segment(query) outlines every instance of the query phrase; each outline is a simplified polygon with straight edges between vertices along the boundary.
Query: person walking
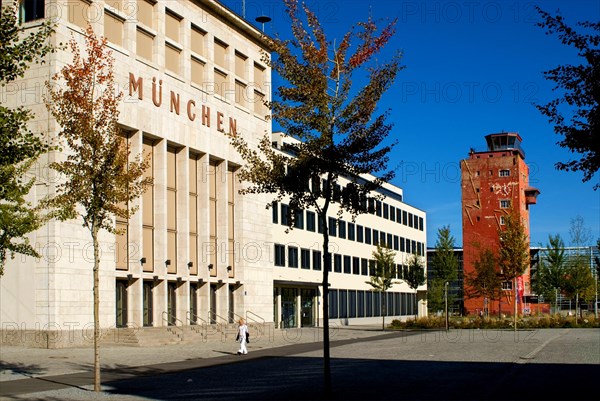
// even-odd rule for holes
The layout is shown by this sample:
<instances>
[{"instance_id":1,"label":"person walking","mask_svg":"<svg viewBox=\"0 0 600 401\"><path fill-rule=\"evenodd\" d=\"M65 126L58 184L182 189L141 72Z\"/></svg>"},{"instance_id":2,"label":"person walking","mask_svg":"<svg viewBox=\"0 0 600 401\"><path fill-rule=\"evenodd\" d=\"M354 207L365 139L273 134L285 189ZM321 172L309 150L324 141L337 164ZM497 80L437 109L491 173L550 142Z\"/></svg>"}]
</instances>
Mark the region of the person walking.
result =
<instances>
[{"instance_id":1,"label":"person walking","mask_svg":"<svg viewBox=\"0 0 600 401\"><path fill-rule=\"evenodd\" d=\"M246 354L248 353L247 348L246 346L249 334L247 325L246 325L244 320L242 317L239 321L238 332L236 339L240 342L240 347L237 353L239 355Z\"/></svg>"}]
</instances>

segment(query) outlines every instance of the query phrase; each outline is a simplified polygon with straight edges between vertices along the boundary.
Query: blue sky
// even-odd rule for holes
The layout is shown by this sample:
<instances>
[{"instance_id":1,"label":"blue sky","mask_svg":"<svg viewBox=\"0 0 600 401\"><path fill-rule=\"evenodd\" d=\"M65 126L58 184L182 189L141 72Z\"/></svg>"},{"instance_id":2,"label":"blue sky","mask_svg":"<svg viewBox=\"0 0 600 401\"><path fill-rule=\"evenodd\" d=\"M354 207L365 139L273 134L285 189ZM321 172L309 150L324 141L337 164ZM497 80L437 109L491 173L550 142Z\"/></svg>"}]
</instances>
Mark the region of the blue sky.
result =
<instances>
[{"instance_id":1,"label":"blue sky","mask_svg":"<svg viewBox=\"0 0 600 401\"><path fill-rule=\"evenodd\" d=\"M541 190L537 205L530 206L531 245L546 244L549 234L560 234L566 243L570 242L569 230L572 218L582 215L586 227L591 230L593 241L600 237L600 190L594 192L592 187L600 178L598 173L592 182L582 183L582 173L557 171L554 162L568 160L574 156L556 144L561 138L533 105L545 103L553 98L552 83L543 78L542 72L560 64L580 62L574 49L563 46L555 36L548 36L534 24L540 19L533 6L538 5L549 13L559 10L569 24L585 20L600 21L600 2L593 0L551 1L502 0L410 1L308 0L307 5L318 14L329 39L340 39L353 23L365 20L370 13L375 18L398 18L397 31L386 50L402 49L404 68L380 104L381 110L390 109L390 121L395 124L390 136L400 142L391 155L391 168L397 168L393 183L403 189L406 202L427 212L428 246L434 246L438 227L449 225L458 245L462 245L460 172L459 161L467 157L469 149L485 150L484 135L504 131L517 132L521 135L530 171L530 184ZM244 17L253 22L257 15L269 15L273 20L263 26L266 33L289 37L289 20L279 0L246 0ZM243 0L224 0L223 3L241 15Z\"/></svg>"}]
</instances>

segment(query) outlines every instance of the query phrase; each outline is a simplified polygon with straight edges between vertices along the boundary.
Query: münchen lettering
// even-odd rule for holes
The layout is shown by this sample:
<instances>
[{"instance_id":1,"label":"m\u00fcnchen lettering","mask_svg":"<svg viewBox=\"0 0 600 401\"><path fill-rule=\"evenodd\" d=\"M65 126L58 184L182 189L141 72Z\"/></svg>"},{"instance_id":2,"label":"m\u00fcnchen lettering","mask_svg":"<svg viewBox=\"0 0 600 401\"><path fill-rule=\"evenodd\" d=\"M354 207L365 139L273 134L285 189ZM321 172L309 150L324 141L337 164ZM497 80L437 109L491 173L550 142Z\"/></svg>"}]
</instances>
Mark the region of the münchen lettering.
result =
<instances>
[{"instance_id":1,"label":"m\u00fcnchen lettering","mask_svg":"<svg viewBox=\"0 0 600 401\"><path fill-rule=\"evenodd\" d=\"M206 105L197 105L195 99L188 99L185 103L185 113L188 119L193 122L197 119L204 126L211 128L211 123L215 124L217 131L234 135L236 134L236 119L231 117L226 118L224 113L217 110L213 115L210 107ZM129 96L133 97L136 92L138 100L144 100L144 78L140 77L136 78L134 74L129 72ZM161 107L163 103L163 83L162 79L157 80L157 78L153 76L151 85L152 97L152 101L155 107ZM181 105L181 95L171 90L169 93L169 111L178 115L182 112ZM227 125L228 131L225 130L226 126L226 120L229 120Z\"/></svg>"}]
</instances>

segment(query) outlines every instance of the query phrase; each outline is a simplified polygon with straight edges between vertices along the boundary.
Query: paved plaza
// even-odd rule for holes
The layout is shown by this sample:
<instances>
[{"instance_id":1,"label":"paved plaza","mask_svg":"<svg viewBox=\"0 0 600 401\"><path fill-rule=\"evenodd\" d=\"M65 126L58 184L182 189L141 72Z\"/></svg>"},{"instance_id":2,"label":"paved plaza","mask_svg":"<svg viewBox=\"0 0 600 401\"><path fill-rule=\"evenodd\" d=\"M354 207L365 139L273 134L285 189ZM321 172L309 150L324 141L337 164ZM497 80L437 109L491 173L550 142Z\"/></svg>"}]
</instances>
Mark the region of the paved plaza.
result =
<instances>
[{"instance_id":1,"label":"paved plaza","mask_svg":"<svg viewBox=\"0 0 600 401\"><path fill-rule=\"evenodd\" d=\"M575 400L598 399L600 388L600 329L548 329L515 331L505 330L397 331L383 331L376 327L340 326L331 331L332 398L340 400ZM152 347L106 346L101 349L103 393L92 392L93 348L63 349L37 349L3 346L0 351L0 400L323 400L322 330L314 329L276 330L257 338L249 344L249 355L237 356L237 345L232 338L187 344Z\"/></svg>"}]
</instances>

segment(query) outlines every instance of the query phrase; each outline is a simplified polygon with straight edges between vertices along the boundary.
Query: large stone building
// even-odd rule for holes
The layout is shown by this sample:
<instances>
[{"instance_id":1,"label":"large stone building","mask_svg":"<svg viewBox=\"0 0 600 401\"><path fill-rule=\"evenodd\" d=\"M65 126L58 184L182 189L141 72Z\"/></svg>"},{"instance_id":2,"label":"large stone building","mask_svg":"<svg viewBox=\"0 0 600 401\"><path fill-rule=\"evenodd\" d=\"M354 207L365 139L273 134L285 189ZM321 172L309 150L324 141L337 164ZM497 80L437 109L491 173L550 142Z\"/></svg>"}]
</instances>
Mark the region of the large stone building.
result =
<instances>
[{"instance_id":1,"label":"large stone building","mask_svg":"<svg viewBox=\"0 0 600 401\"><path fill-rule=\"evenodd\" d=\"M71 37L83 44L83 32L89 21L97 34L106 36L114 57L116 80L124 93L119 122L133 154L146 153L152 163L147 172L154 183L136 203L140 210L128 221L114 222L124 235L101 234L100 323L103 328L126 326L154 327L228 323L242 317L278 327L318 326L323 317L320 299L320 237L311 211L302 211L305 225L285 234L283 203L268 211L271 200L267 195L240 196L236 171L243 162L223 133L238 132L253 144L272 129L263 101L271 98L271 72L260 52L268 52L261 31L214 0L157 1L151 0L25 0L20 3L20 20L30 30L43 18L55 18L58 23L53 43L66 43ZM52 347L82 344L92 324L92 256L90 235L78 219L66 222L52 221L30 235L42 258L19 256L9 262L0 283L0 318L4 341ZM376 241L385 241L398 251L397 261L400 266L411 252L426 256L425 213L402 202L402 190L387 184L381 191L387 200L377 203L373 213L361 216L354 222L347 216L336 222L329 316L343 324L367 321L381 315L380 299L369 290L365 276ZM73 57L67 50L52 53L44 65L34 65L23 78L3 89L8 106L26 105L36 113L31 129L54 138L59 128L44 108L41 94L45 82ZM427 313L421 287L417 293L404 284L393 287L388 310L398 318ZM38 181L31 193L32 202L54 192L58 178L46 168L37 168ZM65 158L65 153L53 152L40 159L40 167ZM280 145L286 138L277 134L273 140Z\"/></svg>"},{"instance_id":2,"label":"large stone building","mask_svg":"<svg viewBox=\"0 0 600 401\"><path fill-rule=\"evenodd\" d=\"M486 135L487 151L471 151L468 158L461 161L462 211L463 261L465 277L474 271L474 265L482 250L489 249L495 252L499 247L498 230L502 228L506 217L511 210L517 213L529 234L529 206L536 203L536 198L539 193L537 189L529 186L529 169L525 161L525 154L521 146L522 139L517 133L500 133ZM484 310L490 312L499 307L481 298L467 298L464 303L465 313L477 313ZM504 297L499 303L502 313L514 313L514 304L512 298L512 281L503 282ZM522 297L531 294L529 269L518 279L520 302L522 307Z\"/></svg>"}]
</instances>

